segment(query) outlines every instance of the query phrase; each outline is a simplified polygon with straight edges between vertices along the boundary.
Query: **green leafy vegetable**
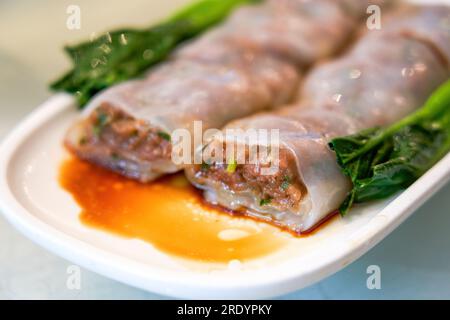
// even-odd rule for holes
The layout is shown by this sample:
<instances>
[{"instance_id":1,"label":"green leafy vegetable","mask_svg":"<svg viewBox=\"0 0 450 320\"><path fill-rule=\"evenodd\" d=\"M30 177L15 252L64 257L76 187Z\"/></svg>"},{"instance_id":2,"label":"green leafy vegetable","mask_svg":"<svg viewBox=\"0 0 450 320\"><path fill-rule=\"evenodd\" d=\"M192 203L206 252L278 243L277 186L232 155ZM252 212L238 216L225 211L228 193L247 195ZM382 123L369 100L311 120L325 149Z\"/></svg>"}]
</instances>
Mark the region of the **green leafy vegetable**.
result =
<instances>
[{"instance_id":1,"label":"green leafy vegetable","mask_svg":"<svg viewBox=\"0 0 450 320\"><path fill-rule=\"evenodd\" d=\"M86 42L73 46L68 46L64 49L73 62L73 69L51 85L52 90L63 91L75 94L80 107L84 106L94 94L112 85L137 76L153 65L165 59L178 44L197 35L223 19L237 6L246 3L256 2L259 0L200 0L186 8L166 21L150 28L140 30L136 29L119 29L105 34L92 41Z\"/></svg>"},{"instance_id":2,"label":"green leafy vegetable","mask_svg":"<svg viewBox=\"0 0 450 320\"><path fill-rule=\"evenodd\" d=\"M353 188L340 208L341 215L345 215L354 203L360 203L388 197L409 186L450 151L450 80L438 88L428 100L423 107L413 114L386 128L373 128L348 137L340 137L331 141L330 146L336 153L339 164L344 174L350 177L353 184Z\"/></svg>"}]
</instances>

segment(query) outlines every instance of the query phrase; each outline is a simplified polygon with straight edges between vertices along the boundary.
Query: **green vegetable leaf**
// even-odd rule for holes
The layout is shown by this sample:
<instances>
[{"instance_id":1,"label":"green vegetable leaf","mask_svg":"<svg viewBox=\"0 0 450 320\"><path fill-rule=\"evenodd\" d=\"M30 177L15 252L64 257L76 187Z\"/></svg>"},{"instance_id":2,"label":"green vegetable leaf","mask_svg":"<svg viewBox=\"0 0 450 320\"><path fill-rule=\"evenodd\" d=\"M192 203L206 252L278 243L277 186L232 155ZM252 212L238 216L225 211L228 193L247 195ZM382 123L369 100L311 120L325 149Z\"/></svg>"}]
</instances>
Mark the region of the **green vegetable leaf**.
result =
<instances>
[{"instance_id":1,"label":"green vegetable leaf","mask_svg":"<svg viewBox=\"0 0 450 320\"><path fill-rule=\"evenodd\" d=\"M340 137L332 140L329 145L335 152L342 172L350 178L353 184L353 188L339 209L341 214L345 215L354 203L359 203L386 198L408 187L444 156L450 149L450 79L437 90L428 100L424 106L415 113L386 128L374 128L346 137Z\"/></svg>"},{"instance_id":2,"label":"green vegetable leaf","mask_svg":"<svg viewBox=\"0 0 450 320\"><path fill-rule=\"evenodd\" d=\"M72 61L73 68L58 80L51 84L52 90L63 91L74 94L80 107L84 106L97 92L118 83L140 75L148 68L165 59L173 50L180 43L201 33L224 19L236 6L257 1L258 0L199 0L162 23L142 30L129 28L108 32L92 41L84 42L74 46L68 46L64 49Z\"/></svg>"}]
</instances>

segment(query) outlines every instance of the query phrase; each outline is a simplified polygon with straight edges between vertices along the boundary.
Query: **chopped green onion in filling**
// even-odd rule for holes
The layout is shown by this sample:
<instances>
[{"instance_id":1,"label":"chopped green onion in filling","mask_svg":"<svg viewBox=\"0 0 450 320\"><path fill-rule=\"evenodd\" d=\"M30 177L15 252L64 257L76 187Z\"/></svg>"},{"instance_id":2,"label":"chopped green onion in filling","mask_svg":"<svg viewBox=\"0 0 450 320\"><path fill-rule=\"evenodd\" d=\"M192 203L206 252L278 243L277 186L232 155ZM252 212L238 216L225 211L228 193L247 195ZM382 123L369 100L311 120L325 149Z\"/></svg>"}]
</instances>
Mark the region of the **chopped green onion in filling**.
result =
<instances>
[{"instance_id":1,"label":"chopped green onion in filling","mask_svg":"<svg viewBox=\"0 0 450 320\"><path fill-rule=\"evenodd\" d=\"M168 133L161 131L159 131L158 134L159 137L169 142L171 141L171 137Z\"/></svg>"},{"instance_id":2,"label":"chopped green onion in filling","mask_svg":"<svg viewBox=\"0 0 450 320\"><path fill-rule=\"evenodd\" d=\"M282 191L286 191L289 187L291 183L292 179L288 176L284 176L283 181L280 187L280 188Z\"/></svg>"},{"instance_id":3,"label":"chopped green onion in filling","mask_svg":"<svg viewBox=\"0 0 450 320\"><path fill-rule=\"evenodd\" d=\"M102 132L104 128L108 123L110 120L108 115L104 113L100 113L97 118L96 123L93 128L94 133L98 138Z\"/></svg>"},{"instance_id":4,"label":"chopped green onion in filling","mask_svg":"<svg viewBox=\"0 0 450 320\"><path fill-rule=\"evenodd\" d=\"M236 160L232 159L234 160L232 160L228 163L226 171L229 173L233 173L235 172L237 167L237 163Z\"/></svg>"},{"instance_id":5,"label":"chopped green onion in filling","mask_svg":"<svg viewBox=\"0 0 450 320\"><path fill-rule=\"evenodd\" d=\"M260 202L260 206L265 206L270 204L272 200L271 198L266 198L268 199L261 199Z\"/></svg>"}]
</instances>

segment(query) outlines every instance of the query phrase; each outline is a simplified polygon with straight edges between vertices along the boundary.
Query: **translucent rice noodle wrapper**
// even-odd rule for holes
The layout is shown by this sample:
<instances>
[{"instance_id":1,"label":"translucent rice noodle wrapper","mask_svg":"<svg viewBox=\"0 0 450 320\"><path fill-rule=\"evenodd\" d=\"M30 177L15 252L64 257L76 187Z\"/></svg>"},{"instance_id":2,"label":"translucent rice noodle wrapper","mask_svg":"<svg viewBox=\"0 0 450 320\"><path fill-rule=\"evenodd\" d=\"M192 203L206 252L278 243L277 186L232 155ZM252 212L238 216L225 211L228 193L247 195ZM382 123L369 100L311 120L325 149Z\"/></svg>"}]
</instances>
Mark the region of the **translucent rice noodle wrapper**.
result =
<instances>
[{"instance_id":1,"label":"translucent rice noodle wrapper","mask_svg":"<svg viewBox=\"0 0 450 320\"><path fill-rule=\"evenodd\" d=\"M194 121L202 121L203 129L215 128L220 129L229 121L283 105L292 101L297 93L303 68L338 51L347 44L358 22L365 15L365 8L359 8L359 0L334 1L330 0L298 1L268 1L264 4L239 8L221 25L177 50L169 60L150 70L143 79L125 82L101 92L89 103L81 118L69 131L66 138L66 145L79 157L141 181L150 181L160 176L180 170L184 167L173 162L171 158L172 141L171 134L175 129L185 129L192 133Z\"/></svg>"},{"instance_id":2,"label":"translucent rice noodle wrapper","mask_svg":"<svg viewBox=\"0 0 450 320\"><path fill-rule=\"evenodd\" d=\"M387 19L381 31L368 32L349 53L334 61L326 63L312 70L302 86L299 103L268 113L263 113L231 122L223 129L279 129L279 171L270 175L262 175L263 164L234 164L224 157L222 161L210 162L204 150L204 160L207 165L195 166L186 169L186 174L192 183L205 191L205 196L209 201L250 216L266 220L296 233L301 233L312 229L338 208L351 188L350 180L341 173L334 154L328 146L329 140L334 137L352 134L362 129L389 124L399 120L422 106L431 93L450 76L448 48L450 32L450 26L439 22L450 15L450 7L425 6L402 9ZM208 144L214 147L225 148L228 136L216 135ZM403 13L408 9L409 15ZM448 41L441 43L442 38Z\"/></svg>"}]
</instances>

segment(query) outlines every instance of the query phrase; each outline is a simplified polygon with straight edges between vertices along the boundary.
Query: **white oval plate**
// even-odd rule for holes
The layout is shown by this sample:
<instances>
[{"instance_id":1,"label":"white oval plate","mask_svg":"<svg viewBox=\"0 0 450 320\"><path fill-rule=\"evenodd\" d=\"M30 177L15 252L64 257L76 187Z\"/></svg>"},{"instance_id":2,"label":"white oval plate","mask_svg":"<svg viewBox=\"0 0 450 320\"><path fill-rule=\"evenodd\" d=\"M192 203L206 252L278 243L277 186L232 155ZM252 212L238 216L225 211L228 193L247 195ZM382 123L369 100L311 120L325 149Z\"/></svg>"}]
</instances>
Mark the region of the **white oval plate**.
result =
<instances>
[{"instance_id":1,"label":"white oval plate","mask_svg":"<svg viewBox=\"0 0 450 320\"><path fill-rule=\"evenodd\" d=\"M70 195L60 188L57 180L58 168L66 154L61 142L68 127L77 115L72 98L66 95L57 95L42 105L12 132L0 147L0 206L7 219L26 236L52 252L98 273L136 287L170 296L186 298L265 298L287 293L309 285L339 270L352 262L370 249L392 231L450 179L450 155L448 155L412 186L395 198L365 206L352 211L346 218L335 219L312 236L301 238L288 237L288 246L268 256L248 262L226 266L184 260L165 255L143 241L126 239L83 226L78 219L80 209Z\"/></svg>"}]
</instances>

